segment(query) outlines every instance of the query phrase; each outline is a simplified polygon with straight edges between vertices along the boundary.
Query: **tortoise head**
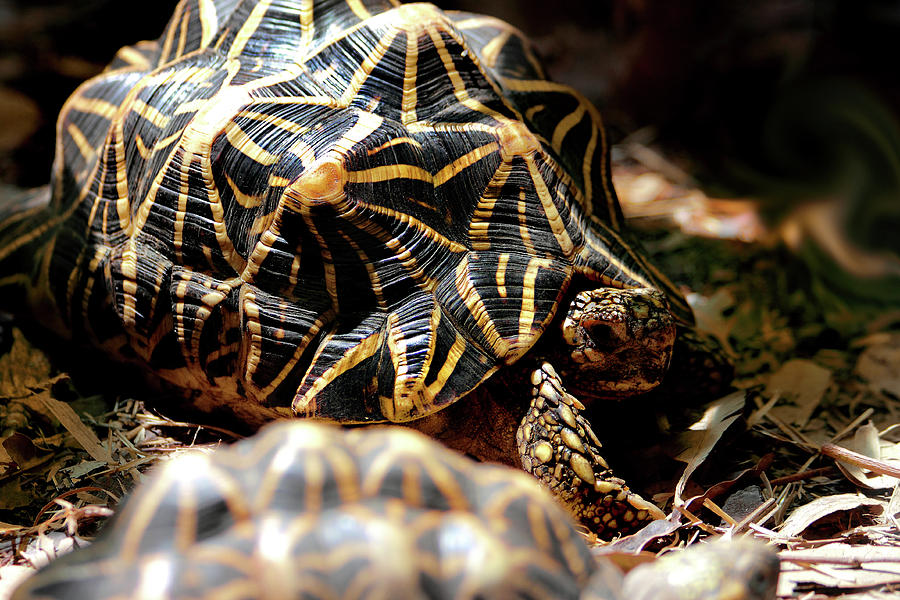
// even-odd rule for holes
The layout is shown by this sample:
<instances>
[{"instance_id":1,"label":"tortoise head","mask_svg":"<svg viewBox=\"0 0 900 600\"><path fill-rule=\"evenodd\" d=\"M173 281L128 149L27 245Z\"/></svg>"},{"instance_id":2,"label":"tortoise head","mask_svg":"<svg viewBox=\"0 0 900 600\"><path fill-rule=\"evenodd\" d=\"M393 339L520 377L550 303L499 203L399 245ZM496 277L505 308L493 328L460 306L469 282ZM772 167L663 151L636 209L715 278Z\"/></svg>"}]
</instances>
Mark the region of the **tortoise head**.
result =
<instances>
[{"instance_id":1,"label":"tortoise head","mask_svg":"<svg viewBox=\"0 0 900 600\"><path fill-rule=\"evenodd\" d=\"M609 287L580 292L569 305L561 328L567 351L566 381L576 393L586 398L602 398L630 396L652 390L661 383L669 367L675 337L676 323L664 294L659 290L652 288L615 289Z\"/></svg>"}]
</instances>

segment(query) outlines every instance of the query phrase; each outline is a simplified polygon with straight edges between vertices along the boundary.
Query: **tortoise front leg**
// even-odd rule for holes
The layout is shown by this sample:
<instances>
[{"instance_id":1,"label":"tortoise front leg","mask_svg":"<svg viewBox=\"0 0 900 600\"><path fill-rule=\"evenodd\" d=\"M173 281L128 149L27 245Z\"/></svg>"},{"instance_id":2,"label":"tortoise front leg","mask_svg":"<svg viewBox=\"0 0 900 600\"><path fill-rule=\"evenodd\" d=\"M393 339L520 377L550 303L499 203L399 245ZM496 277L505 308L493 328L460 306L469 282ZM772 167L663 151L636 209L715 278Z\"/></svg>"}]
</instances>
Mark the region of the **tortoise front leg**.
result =
<instances>
[{"instance_id":1,"label":"tortoise front leg","mask_svg":"<svg viewBox=\"0 0 900 600\"><path fill-rule=\"evenodd\" d=\"M665 516L659 508L628 489L623 480L614 476L611 470L599 453L601 445L586 419L580 414L584 407L575 397L567 393L558 374L550 364L544 363L531 375L532 391L531 404L517 431L517 446L523 468L541 481L558 496L589 529L603 539L635 531L648 522Z\"/></svg>"}]
</instances>

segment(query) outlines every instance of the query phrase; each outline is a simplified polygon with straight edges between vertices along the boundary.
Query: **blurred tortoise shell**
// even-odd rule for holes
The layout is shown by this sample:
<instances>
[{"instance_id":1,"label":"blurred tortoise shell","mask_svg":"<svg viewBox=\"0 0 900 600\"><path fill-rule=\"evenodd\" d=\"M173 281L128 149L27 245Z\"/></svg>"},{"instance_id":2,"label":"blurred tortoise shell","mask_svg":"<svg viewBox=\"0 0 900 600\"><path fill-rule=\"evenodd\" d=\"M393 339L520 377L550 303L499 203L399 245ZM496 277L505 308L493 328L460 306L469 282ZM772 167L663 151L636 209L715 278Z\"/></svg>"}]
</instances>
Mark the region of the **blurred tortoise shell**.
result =
<instances>
[{"instance_id":1,"label":"blurred tortoise shell","mask_svg":"<svg viewBox=\"0 0 900 600\"><path fill-rule=\"evenodd\" d=\"M210 598L576 598L594 570L591 554L565 511L527 474L499 465L478 464L409 429L395 428L342 430L337 427L303 421L272 425L249 439L211 453L192 452L161 464L152 476L133 492L95 542L55 561L16 591L15 599Z\"/></svg>"},{"instance_id":2,"label":"blurred tortoise shell","mask_svg":"<svg viewBox=\"0 0 900 600\"><path fill-rule=\"evenodd\" d=\"M762 544L747 542L705 544L634 569L625 579L609 561L593 556L566 511L529 476L505 466L476 463L409 429L386 427L348 430L303 420L269 425L256 436L212 452L191 451L162 464L129 497L93 544L58 559L19 586L12 600L58 600L279 598L329 599L340 598L454 599L659 600L774 600L778 558Z\"/></svg>"}]
</instances>

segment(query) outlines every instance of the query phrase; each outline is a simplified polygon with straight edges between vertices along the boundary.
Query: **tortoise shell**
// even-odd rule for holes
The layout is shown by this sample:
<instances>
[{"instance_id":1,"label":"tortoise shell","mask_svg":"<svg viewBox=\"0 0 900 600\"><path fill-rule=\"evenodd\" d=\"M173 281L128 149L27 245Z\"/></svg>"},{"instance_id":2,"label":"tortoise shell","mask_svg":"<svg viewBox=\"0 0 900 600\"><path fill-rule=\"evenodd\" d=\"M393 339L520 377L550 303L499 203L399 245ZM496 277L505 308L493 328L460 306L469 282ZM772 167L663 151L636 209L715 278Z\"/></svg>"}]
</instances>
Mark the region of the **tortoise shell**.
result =
<instances>
[{"instance_id":1,"label":"tortoise shell","mask_svg":"<svg viewBox=\"0 0 900 600\"><path fill-rule=\"evenodd\" d=\"M592 555L564 509L526 473L500 466L477 463L447 449L419 433L402 428L341 429L319 423L291 421L271 425L253 437L212 453L190 452L163 464L133 492L93 544L56 560L18 589L14 599L242 598L577 598L596 567Z\"/></svg>"},{"instance_id":2,"label":"tortoise shell","mask_svg":"<svg viewBox=\"0 0 900 600\"><path fill-rule=\"evenodd\" d=\"M519 359L545 331L570 285L672 288L622 235L621 214L610 180L607 142L598 111L569 87L548 80L527 41L510 25L489 17L375 0L181 0L161 39L121 49L107 71L79 87L61 111L49 205L0 220L0 284L16 284L45 324L145 365L171 383L198 394L197 407L207 411L224 404L246 421L295 414L353 422L406 421L432 413L470 392L497 369ZM670 292L675 311L690 318L677 293Z\"/></svg>"},{"instance_id":3,"label":"tortoise shell","mask_svg":"<svg viewBox=\"0 0 900 600\"><path fill-rule=\"evenodd\" d=\"M779 558L765 545L745 539L699 545L633 569L626 577L601 555L593 555L567 513L545 489L522 471L473 461L408 428L390 427L343 429L321 423L297 420L268 425L257 435L211 453L194 449L163 463L130 494L92 544L56 560L19 586L11 600L295 598L312 599L356 598L441 599L544 598L594 600L775 600Z\"/></svg>"}]
</instances>

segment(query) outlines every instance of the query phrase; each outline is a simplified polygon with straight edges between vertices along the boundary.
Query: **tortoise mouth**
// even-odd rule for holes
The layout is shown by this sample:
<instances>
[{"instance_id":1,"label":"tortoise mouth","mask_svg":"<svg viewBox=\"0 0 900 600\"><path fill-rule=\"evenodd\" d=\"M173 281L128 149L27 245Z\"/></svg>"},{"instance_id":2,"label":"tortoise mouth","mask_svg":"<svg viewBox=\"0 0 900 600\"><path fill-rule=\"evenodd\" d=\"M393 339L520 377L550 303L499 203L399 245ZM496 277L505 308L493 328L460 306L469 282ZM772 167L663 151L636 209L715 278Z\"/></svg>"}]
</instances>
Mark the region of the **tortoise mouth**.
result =
<instances>
[{"instance_id":1,"label":"tortoise mouth","mask_svg":"<svg viewBox=\"0 0 900 600\"><path fill-rule=\"evenodd\" d=\"M662 383L669 369L671 354L671 346L660 348L630 348L608 353L604 352L573 353L573 368L566 369L566 382L573 392L588 400L595 399L623 398L651 391ZM585 355L590 356L591 360L579 363L575 357L582 359Z\"/></svg>"}]
</instances>

